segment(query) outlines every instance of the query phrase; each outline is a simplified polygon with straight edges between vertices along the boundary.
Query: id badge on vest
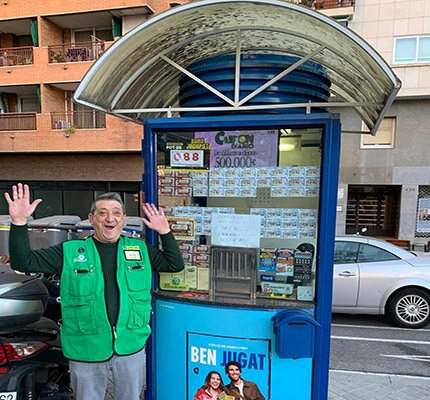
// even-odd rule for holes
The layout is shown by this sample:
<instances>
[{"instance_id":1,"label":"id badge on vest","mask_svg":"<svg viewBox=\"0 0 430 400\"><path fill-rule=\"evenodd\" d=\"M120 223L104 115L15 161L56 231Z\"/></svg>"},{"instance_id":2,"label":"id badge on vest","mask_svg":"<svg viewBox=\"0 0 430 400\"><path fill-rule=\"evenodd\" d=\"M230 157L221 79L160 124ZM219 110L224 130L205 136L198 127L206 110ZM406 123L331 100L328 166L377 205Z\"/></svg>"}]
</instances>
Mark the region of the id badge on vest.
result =
<instances>
[{"instance_id":1,"label":"id badge on vest","mask_svg":"<svg viewBox=\"0 0 430 400\"><path fill-rule=\"evenodd\" d=\"M123 246L123 250L126 261L142 261L142 256L140 250L138 246Z\"/></svg>"}]
</instances>

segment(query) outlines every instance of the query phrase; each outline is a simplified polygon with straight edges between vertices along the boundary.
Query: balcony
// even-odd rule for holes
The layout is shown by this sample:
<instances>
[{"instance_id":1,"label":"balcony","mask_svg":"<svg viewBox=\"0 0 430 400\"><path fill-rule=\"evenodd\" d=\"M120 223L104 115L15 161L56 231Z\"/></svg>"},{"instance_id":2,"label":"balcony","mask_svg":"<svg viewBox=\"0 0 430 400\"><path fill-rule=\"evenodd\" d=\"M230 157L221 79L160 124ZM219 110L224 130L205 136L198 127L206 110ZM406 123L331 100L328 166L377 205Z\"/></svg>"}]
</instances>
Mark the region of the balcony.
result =
<instances>
[{"instance_id":1,"label":"balcony","mask_svg":"<svg viewBox=\"0 0 430 400\"><path fill-rule=\"evenodd\" d=\"M355 5L355 0L317 0L313 1L313 7L318 10L328 9L332 9L344 7L351 7Z\"/></svg>"},{"instance_id":2,"label":"balcony","mask_svg":"<svg viewBox=\"0 0 430 400\"><path fill-rule=\"evenodd\" d=\"M33 47L13 47L9 48L0 48L0 66L29 65L34 63Z\"/></svg>"},{"instance_id":3,"label":"balcony","mask_svg":"<svg viewBox=\"0 0 430 400\"><path fill-rule=\"evenodd\" d=\"M94 42L66 43L59 45L48 45L49 57L49 63L62 63L69 62L92 61L97 60L103 53L105 49L105 41L96 41Z\"/></svg>"},{"instance_id":4,"label":"balcony","mask_svg":"<svg viewBox=\"0 0 430 400\"><path fill-rule=\"evenodd\" d=\"M19 131L36 130L37 125L36 124L36 112L30 112L26 113L0 113L0 131Z\"/></svg>"},{"instance_id":5,"label":"balcony","mask_svg":"<svg viewBox=\"0 0 430 400\"><path fill-rule=\"evenodd\" d=\"M106 117L105 113L90 110L88 111L57 112L51 112L51 130L64 130L68 128L81 129L102 129L106 128Z\"/></svg>"}]
</instances>

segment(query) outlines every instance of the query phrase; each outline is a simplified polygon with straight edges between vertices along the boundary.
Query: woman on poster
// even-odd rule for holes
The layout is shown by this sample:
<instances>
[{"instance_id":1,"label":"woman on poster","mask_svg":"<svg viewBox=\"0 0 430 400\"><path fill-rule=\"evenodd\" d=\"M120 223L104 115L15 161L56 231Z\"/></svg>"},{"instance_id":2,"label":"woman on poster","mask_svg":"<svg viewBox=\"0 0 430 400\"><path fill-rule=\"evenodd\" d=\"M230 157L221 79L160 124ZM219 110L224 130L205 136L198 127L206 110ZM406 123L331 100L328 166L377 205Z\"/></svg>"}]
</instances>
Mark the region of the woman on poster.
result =
<instances>
[{"instance_id":1,"label":"woman on poster","mask_svg":"<svg viewBox=\"0 0 430 400\"><path fill-rule=\"evenodd\" d=\"M223 392L224 388L223 382L220 374L216 371L212 371L205 377L205 383L197 392L194 396L194 400L214 400L218 399L217 395Z\"/></svg>"}]
</instances>

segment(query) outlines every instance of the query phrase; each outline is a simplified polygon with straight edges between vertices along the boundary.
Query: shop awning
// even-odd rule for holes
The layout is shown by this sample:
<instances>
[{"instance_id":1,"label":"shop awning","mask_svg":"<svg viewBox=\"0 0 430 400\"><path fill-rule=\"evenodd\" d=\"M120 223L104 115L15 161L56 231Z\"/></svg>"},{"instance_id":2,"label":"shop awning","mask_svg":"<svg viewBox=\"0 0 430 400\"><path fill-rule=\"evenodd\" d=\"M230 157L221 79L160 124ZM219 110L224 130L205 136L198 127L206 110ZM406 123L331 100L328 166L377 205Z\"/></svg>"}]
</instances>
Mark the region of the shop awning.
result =
<instances>
[{"instance_id":1,"label":"shop awning","mask_svg":"<svg viewBox=\"0 0 430 400\"><path fill-rule=\"evenodd\" d=\"M355 33L333 19L311 9L285 1L269 0L202 0L177 7L155 16L114 43L87 73L75 93L75 100L79 103L139 123L148 118L178 116L181 109L178 102L179 90L178 82L188 65L197 61L215 56L227 54L264 53L294 56L321 64L326 70L332 82L331 91L333 102L299 104L308 111L313 106L353 107L373 135L401 87L401 83L381 56L365 41ZM240 101L226 102L222 110L258 109L268 106L250 106ZM210 108L213 113L222 108ZM287 104L282 107L298 107ZM186 110L200 110L200 107ZM238 62L236 72L241 67Z\"/></svg>"}]
</instances>

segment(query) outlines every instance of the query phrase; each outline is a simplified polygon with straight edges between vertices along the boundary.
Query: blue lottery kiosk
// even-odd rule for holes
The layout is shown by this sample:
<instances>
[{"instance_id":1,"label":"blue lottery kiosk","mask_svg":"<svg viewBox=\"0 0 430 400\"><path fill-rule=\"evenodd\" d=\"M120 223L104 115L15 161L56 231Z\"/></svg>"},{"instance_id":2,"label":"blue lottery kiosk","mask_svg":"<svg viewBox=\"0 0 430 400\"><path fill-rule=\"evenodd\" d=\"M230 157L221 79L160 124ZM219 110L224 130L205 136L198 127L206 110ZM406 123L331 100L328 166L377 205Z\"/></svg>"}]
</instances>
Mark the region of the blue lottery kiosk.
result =
<instances>
[{"instance_id":1,"label":"blue lottery kiosk","mask_svg":"<svg viewBox=\"0 0 430 400\"><path fill-rule=\"evenodd\" d=\"M184 399L192 400L210 371L218 371L226 385L230 382L225 372L226 362L235 361L241 363L243 379L255 382L265 399L283 399L286 388L293 399L311 399L313 383L316 391L323 390L328 381L328 371L332 266L338 170L340 125L338 116L328 113L307 115L263 115L205 118L157 119L147 121L145 128L145 188L145 198L162 206L170 219L185 261L185 270L177 274L159 274L155 297L155 337L154 342L157 399L168 398L172 384Z\"/></svg>"},{"instance_id":2,"label":"blue lottery kiosk","mask_svg":"<svg viewBox=\"0 0 430 400\"><path fill-rule=\"evenodd\" d=\"M203 0L177 7L153 17L114 43L87 73L75 93L74 99L81 104L144 126L142 153L144 168L142 188L146 202L153 202L164 209L185 261L185 269L178 274L160 273L153 276L152 334L146 345L147 361L145 399L166 400L171 398L193 400L209 374L215 370L225 387L231 383L225 369L230 360L239 363L244 384L244 397L270 400L318 400L327 398L328 384L333 260L341 131L338 110L347 106L357 112L369 134L374 134L400 87L400 82L382 58L361 38L334 20L306 7L279 0ZM228 400L241 398L236 389L219 392L218 398ZM155 232L146 231L146 241L155 246L159 245ZM349 127L343 131L362 133L362 127ZM254 395L248 397L245 386L252 386Z\"/></svg>"}]
</instances>

